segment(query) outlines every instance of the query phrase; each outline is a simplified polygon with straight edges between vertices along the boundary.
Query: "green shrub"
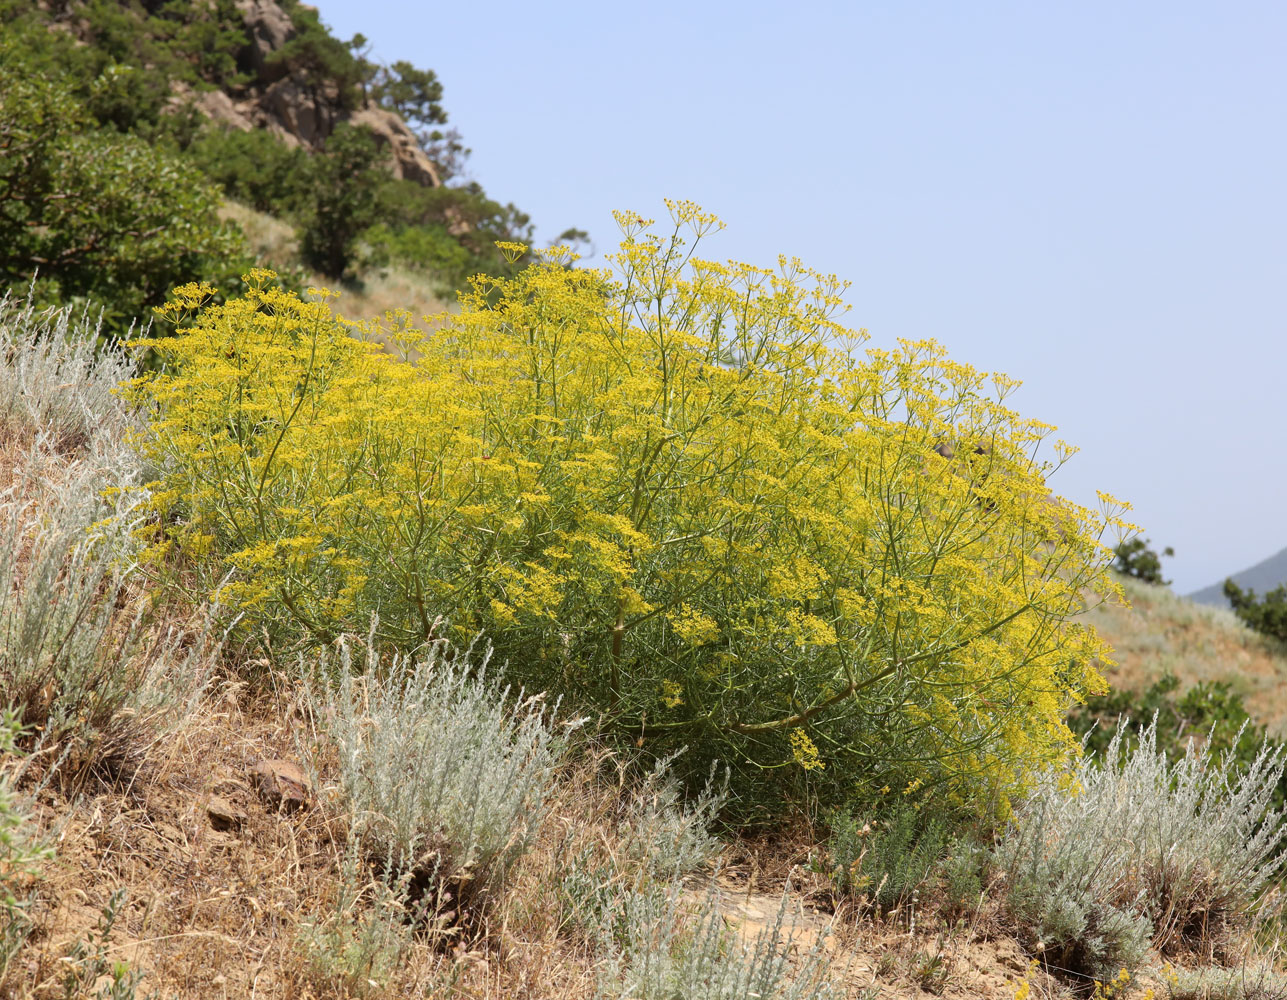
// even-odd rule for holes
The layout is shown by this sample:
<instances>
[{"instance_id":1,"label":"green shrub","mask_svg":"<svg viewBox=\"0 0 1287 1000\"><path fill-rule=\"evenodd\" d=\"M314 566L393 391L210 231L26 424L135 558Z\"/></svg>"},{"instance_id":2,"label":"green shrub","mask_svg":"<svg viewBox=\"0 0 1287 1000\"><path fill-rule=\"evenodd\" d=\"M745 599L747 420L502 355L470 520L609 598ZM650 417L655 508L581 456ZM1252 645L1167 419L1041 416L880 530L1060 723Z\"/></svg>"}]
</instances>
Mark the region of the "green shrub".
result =
<instances>
[{"instance_id":1,"label":"green shrub","mask_svg":"<svg viewBox=\"0 0 1287 1000\"><path fill-rule=\"evenodd\" d=\"M103 909L96 927L82 939L76 941L61 962L63 968L62 981L65 998L83 997L92 989L100 1000L135 1000L136 991L144 976L142 972L131 968L128 962L110 956L114 949L112 939L116 924L127 901L127 890L123 887L113 891Z\"/></svg>"},{"instance_id":2,"label":"green shrub","mask_svg":"<svg viewBox=\"0 0 1287 1000\"><path fill-rule=\"evenodd\" d=\"M1283 744L1270 738L1265 727L1256 723L1247 712L1241 695L1234 690L1231 681L1202 681L1189 688L1181 697L1176 697L1180 681L1168 672L1142 692L1120 689L1089 699L1070 716L1070 727L1081 736L1090 753L1103 753L1121 728L1124 732L1124 744L1129 750L1138 744L1140 731L1152 724L1158 747L1173 759L1184 755L1187 743L1193 739L1203 742L1211 753L1229 752L1240 771L1250 767L1266 744L1275 749ZM1287 805L1287 777L1283 778L1275 790L1273 803L1276 809Z\"/></svg>"},{"instance_id":3,"label":"green shrub","mask_svg":"<svg viewBox=\"0 0 1287 1000\"><path fill-rule=\"evenodd\" d=\"M1135 537L1118 544L1114 551L1115 559L1113 567L1116 571L1146 583L1163 586L1169 586L1171 581L1165 580L1162 575L1160 558L1158 553L1148 547L1149 540ZM1174 550L1169 546L1161 554L1162 558L1174 556Z\"/></svg>"},{"instance_id":4,"label":"green shrub","mask_svg":"<svg viewBox=\"0 0 1287 1000\"><path fill-rule=\"evenodd\" d=\"M77 0L72 18L61 17L61 30L51 30L66 5L35 4L27 0L0 0L0 23L5 24L6 62L15 69L21 67L28 77L60 81L92 112L95 124L150 139L164 131L175 80L197 89L210 86L233 86L247 82L236 66L236 57L247 45L244 21L233 0L212 0L198 5L182 0Z\"/></svg>"},{"instance_id":5,"label":"green shrub","mask_svg":"<svg viewBox=\"0 0 1287 1000\"><path fill-rule=\"evenodd\" d=\"M990 851L977 839L967 834L957 836L953 841L947 856L939 865L939 876L942 892L940 911L944 918L950 921L966 916L978 910L983 903L991 867Z\"/></svg>"},{"instance_id":6,"label":"green shrub","mask_svg":"<svg viewBox=\"0 0 1287 1000\"><path fill-rule=\"evenodd\" d=\"M46 302L95 301L110 333L122 334L147 307L160 304L171 286L201 276L219 281L246 259L240 235L218 221L219 199L192 166L136 137L96 129L84 108L65 86L26 73L21 60L11 60L12 45L0 42L0 135L6 136L0 170L0 286L27 285L38 272L37 296Z\"/></svg>"},{"instance_id":7,"label":"green shrub","mask_svg":"<svg viewBox=\"0 0 1287 1000\"><path fill-rule=\"evenodd\" d=\"M927 899L948 871L948 862L953 861L950 909L981 890L979 860L943 816L906 801L898 801L877 813L861 816L846 810L837 810L827 816L828 836L821 854L812 861L813 868L826 876L839 894L866 901L884 912L909 903L915 894ZM968 871L963 859L976 863L973 873Z\"/></svg>"},{"instance_id":8,"label":"green shrub","mask_svg":"<svg viewBox=\"0 0 1287 1000\"><path fill-rule=\"evenodd\" d=\"M387 179L380 164L382 156L370 131L345 124L338 127L327 139L324 149L310 159L308 172L309 196L304 209L300 245L301 256L306 264L335 279L343 277L353 265L359 236L378 219L379 191Z\"/></svg>"},{"instance_id":9,"label":"green shrub","mask_svg":"<svg viewBox=\"0 0 1287 1000\"><path fill-rule=\"evenodd\" d=\"M27 828L27 817L11 786L8 765L14 760L16 740L21 731L17 717L7 709L0 717L0 988L3 988L10 965L22 948L30 934L31 924L28 914L29 901L20 897L24 880L38 872L40 863L51 855L52 851L45 845L33 840Z\"/></svg>"},{"instance_id":10,"label":"green shrub","mask_svg":"<svg viewBox=\"0 0 1287 1000\"><path fill-rule=\"evenodd\" d=\"M468 279L476 274L511 277L534 259L528 252L500 252L497 242L531 244L534 230L530 217L511 204L503 204L490 198L478 184L429 188L404 180L391 180L380 191L380 218L394 233L389 253L414 264L428 248L424 238L411 235L415 230L426 230L430 240L445 232L468 256L459 263L439 252L432 255L448 268L437 272L443 288L451 292L468 286Z\"/></svg>"},{"instance_id":11,"label":"green shrub","mask_svg":"<svg viewBox=\"0 0 1287 1000\"><path fill-rule=\"evenodd\" d=\"M249 205L258 211L289 219L303 218L313 192L310 177L310 154L301 148L290 146L265 130L244 131L207 125L198 135L186 151L186 155L228 198Z\"/></svg>"},{"instance_id":12,"label":"green shrub","mask_svg":"<svg viewBox=\"0 0 1287 1000\"><path fill-rule=\"evenodd\" d=\"M387 986L394 977L415 940L413 910L407 898L407 880L389 873L389 878L371 877L370 866L350 849L343 861L334 899L303 923L297 935L297 943L307 964L310 978L320 987L342 990L344 996L364 997Z\"/></svg>"},{"instance_id":13,"label":"green shrub","mask_svg":"<svg viewBox=\"0 0 1287 1000\"><path fill-rule=\"evenodd\" d=\"M438 278L442 287L459 288L461 280L476 262L473 255L441 225L427 225L392 227L386 223L379 223L366 231L362 238L371 248L373 261L380 264L393 263L423 271Z\"/></svg>"},{"instance_id":14,"label":"green shrub","mask_svg":"<svg viewBox=\"0 0 1287 1000\"><path fill-rule=\"evenodd\" d=\"M1237 617L1254 630L1283 642L1287 642L1287 585L1279 586L1258 599L1254 590L1243 591L1231 578L1224 583L1224 594L1229 600Z\"/></svg>"}]
</instances>

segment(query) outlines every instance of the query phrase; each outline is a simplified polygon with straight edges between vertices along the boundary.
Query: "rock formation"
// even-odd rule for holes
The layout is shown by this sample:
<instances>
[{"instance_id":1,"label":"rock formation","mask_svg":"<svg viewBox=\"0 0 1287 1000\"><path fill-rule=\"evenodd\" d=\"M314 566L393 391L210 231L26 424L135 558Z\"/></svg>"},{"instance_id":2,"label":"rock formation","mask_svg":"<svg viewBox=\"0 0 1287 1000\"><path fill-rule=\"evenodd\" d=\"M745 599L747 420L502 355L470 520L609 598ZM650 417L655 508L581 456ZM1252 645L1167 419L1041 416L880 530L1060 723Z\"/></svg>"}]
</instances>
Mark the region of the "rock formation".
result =
<instances>
[{"instance_id":1,"label":"rock formation","mask_svg":"<svg viewBox=\"0 0 1287 1000\"><path fill-rule=\"evenodd\" d=\"M236 0L235 6L244 20L248 42L241 61L253 79L236 94L215 91L193 94L185 88L176 94L176 101L189 103L208 118L237 130L266 129L288 145L319 149L336 125L345 120L370 130L379 146L388 151L388 168L395 177L433 188L442 184L438 169L419 144L413 132L398 114L370 103L356 109L345 108L334 86L311 87L301 69L272 56L299 34L288 13L274 0Z\"/></svg>"},{"instance_id":2,"label":"rock formation","mask_svg":"<svg viewBox=\"0 0 1287 1000\"><path fill-rule=\"evenodd\" d=\"M372 132L378 145L389 148L391 156L391 172L398 178L417 182L424 186L437 187L441 185L440 177L436 166L425 153L411 130L399 115L386 109L369 105L348 115L346 119L354 125L364 126Z\"/></svg>"},{"instance_id":3,"label":"rock formation","mask_svg":"<svg viewBox=\"0 0 1287 1000\"><path fill-rule=\"evenodd\" d=\"M286 76L290 70L284 64L268 62L272 52L279 50L296 34L296 30L288 14L273 0L236 0L235 5L242 15L250 37L250 58L260 85L269 85Z\"/></svg>"}]
</instances>

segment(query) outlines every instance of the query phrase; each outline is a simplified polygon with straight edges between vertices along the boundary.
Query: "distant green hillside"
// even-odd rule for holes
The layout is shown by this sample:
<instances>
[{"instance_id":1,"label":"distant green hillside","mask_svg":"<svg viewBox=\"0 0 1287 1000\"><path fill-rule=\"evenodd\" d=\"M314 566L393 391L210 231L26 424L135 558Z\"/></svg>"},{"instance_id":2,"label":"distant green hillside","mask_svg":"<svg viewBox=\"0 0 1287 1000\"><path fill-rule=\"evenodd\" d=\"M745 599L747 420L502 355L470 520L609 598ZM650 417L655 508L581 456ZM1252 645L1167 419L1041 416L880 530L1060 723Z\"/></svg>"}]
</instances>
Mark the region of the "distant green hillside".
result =
<instances>
[{"instance_id":1,"label":"distant green hillside","mask_svg":"<svg viewBox=\"0 0 1287 1000\"><path fill-rule=\"evenodd\" d=\"M334 38L314 8L293 0L0 0L0 286L23 287L34 281L38 302L90 301L106 306L108 327L121 328L162 301L171 286L201 278L230 291L240 273L258 261L243 233L219 217L227 199L281 219L297 232L291 282L302 286L314 275L359 286L364 277L390 265L417 272L443 295L475 273L509 274L526 261L508 261L495 249L496 240L531 242L532 220L512 204L496 201L462 173L468 152L458 134L448 129L442 86L432 71L401 62L387 67L367 59L365 38Z\"/></svg>"}]
</instances>

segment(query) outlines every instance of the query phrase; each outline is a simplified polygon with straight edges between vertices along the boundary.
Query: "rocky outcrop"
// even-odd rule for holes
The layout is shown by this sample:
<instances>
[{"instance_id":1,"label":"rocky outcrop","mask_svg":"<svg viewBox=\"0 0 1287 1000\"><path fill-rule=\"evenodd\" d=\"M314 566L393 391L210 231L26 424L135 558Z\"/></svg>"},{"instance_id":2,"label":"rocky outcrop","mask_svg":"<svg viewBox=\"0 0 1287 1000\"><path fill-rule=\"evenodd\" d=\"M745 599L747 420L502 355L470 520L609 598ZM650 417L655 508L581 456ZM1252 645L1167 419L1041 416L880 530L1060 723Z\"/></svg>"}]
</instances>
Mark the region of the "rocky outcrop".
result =
<instances>
[{"instance_id":1,"label":"rocky outcrop","mask_svg":"<svg viewBox=\"0 0 1287 1000\"><path fill-rule=\"evenodd\" d=\"M258 104L263 113L264 125L289 144L300 144L313 148L319 148L331 130L331 124L337 116L338 110L327 106L326 97L319 98L312 89L306 87L293 77L285 77L268 87Z\"/></svg>"},{"instance_id":2,"label":"rocky outcrop","mask_svg":"<svg viewBox=\"0 0 1287 1000\"><path fill-rule=\"evenodd\" d=\"M296 34L296 30L288 14L273 0L235 0L235 6L241 13L251 40L249 56L259 81L266 86L288 75L290 69L283 64L270 62L269 58L273 52L281 49Z\"/></svg>"},{"instance_id":3,"label":"rocky outcrop","mask_svg":"<svg viewBox=\"0 0 1287 1000\"><path fill-rule=\"evenodd\" d=\"M438 170L403 119L392 111L370 104L354 110L345 108L335 87L310 81L301 68L271 57L289 43L298 33L288 13L274 0L234 0L247 32L247 47L240 62L253 76L251 82L232 96L221 91L176 94L176 101L184 100L211 119L238 130L266 129L288 145L319 149L338 123L345 121L371 130L378 145L388 152L387 167L395 177L433 188L442 184Z\"/></svg>"},{"instance_id":4,"label":"rocky outcrop","mask_svg":"<svg viewBox=\"0 0 1287 1000\"><path fill-rule=\"evenodd\" d=\"M390 151L390 169L395 177L416 182L424 186L435 187L442 185L435 165L424 152L413 133L399 115L382 108L369 105L350 114L347 119L351 124L368 128L373 134L378 145Z\"/></svg>"},{"instance_id":5,"label":"rocky outcrop","mask_svg":"<svg viewBox=\"0 0 1287 1000\"><path fill-rule=\"evenodd\" d=\"M207 117L221 124L242 131L251 131L257 126L251 117L255 109L243 102L235 102L226 92L215 90L199 93L190 99L193 106Z\"/></svg>"}]
</instances>

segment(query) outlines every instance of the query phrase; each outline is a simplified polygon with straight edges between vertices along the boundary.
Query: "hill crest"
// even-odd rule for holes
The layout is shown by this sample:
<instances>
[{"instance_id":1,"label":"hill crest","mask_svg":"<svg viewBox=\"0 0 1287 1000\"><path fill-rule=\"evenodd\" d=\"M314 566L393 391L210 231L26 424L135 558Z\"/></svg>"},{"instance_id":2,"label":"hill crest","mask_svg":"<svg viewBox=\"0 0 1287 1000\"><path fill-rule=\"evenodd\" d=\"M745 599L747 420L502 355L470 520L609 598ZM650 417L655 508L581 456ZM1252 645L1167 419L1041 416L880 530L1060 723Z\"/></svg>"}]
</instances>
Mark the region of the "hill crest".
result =
<instances>
[{"instance_id":1,"label":"hill crest","mask_svg":"<svg viewBox=\"0 0 1287 1000\"><path fill-rule=\"evenodd\" d=\"M1287 548L1252 566L1230 575L1229 579L1245 590L1250 589L1262 594L1287 583ZM1187 596L1195 603L1229 608L1229 603L1223 592L1224 581L1220 580Z\"/></svg>"}]
</instances>

